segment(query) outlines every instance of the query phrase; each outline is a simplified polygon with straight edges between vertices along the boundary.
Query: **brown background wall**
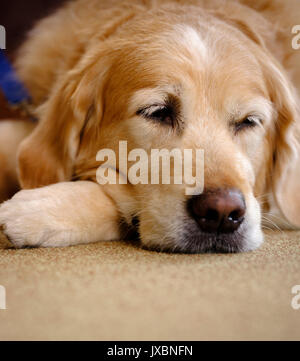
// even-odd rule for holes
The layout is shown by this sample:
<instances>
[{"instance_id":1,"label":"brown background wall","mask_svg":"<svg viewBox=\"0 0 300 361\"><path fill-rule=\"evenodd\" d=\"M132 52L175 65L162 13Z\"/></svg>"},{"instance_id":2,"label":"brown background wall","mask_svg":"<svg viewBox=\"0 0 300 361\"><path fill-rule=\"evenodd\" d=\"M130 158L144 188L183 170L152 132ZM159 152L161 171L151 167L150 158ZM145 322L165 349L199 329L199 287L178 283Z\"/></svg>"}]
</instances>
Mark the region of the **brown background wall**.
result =
<instances>
[{"instance_id":1,"label":"brown background wall","mask_svg":"<svg viewBox=\"0 0 300 361\"><path fill-rule=\"evenodd\" d=\"M60 5L68 0L7 0L1 1L0 10L0 25L4 26L6 30L6 44L7 48L4 53L13 61L15 51L25 38L26 34L33 26L35 22L54 11ZM12 111L7 105L0 91L0 119L11 117L19 117L19 115Z\"/></svg>"},{"instance_id":2,"label":"brown background wall","mask_svg":"<svg viewBox=\"0 0 300 361\"><path fill-rule=\"evenodd\" d=\"M20 43L21 43L29 29L31 28L36 21L52 12L60 5L67 0L6 0L1 2L0 9L0 24L5 26L7 34L7 52L11 57Z\"/></svg>"}]
</instances>

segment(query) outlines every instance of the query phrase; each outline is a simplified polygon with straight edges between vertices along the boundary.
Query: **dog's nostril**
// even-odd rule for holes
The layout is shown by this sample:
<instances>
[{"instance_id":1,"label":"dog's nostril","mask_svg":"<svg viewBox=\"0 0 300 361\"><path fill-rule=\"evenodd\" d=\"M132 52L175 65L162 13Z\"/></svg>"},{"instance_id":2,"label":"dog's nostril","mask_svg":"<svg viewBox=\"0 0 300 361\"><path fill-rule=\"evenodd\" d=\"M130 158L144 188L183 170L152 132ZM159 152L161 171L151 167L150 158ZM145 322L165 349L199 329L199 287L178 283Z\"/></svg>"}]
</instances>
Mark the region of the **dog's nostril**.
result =
<instances>
[{"instance_id":1,"label":"dog's nostril","mask_svg":"<svg viewBox=\"0 0 300 361\"><path fill-rule=\"evenodd\" d=\"M213 209L208 209L206 215L205 214L204 220L217 221L219 220L219 215L218 211L217 211Z\"/></svg>"},{"instance_id":2,"label":"dog's nostril","mask_svg":"<svg viewBox=\"0 0 300 361\"><path fill-rule=\"evenodd\" d=\"M213 233L231 233L238 229L242 222L243 222L246 209L244 198L240 191L233 189L219 189L215 190L210 190L198 196L192 198L189 202L189 208L190 212L199 225L202 231Z\"/></svg>"},{"instance_id":3,"label":"dog's nostril","mask_svg":"<svg viewBox=\"0 0 300 361\"><path fill-rule=\"evenodd\" d=\"M237 222L239 221L242 216L243 218L243 212L240 210L236 210L232 212L231 212L228 217L229 222L230 221Z\"/></svg>"}]
</instances>

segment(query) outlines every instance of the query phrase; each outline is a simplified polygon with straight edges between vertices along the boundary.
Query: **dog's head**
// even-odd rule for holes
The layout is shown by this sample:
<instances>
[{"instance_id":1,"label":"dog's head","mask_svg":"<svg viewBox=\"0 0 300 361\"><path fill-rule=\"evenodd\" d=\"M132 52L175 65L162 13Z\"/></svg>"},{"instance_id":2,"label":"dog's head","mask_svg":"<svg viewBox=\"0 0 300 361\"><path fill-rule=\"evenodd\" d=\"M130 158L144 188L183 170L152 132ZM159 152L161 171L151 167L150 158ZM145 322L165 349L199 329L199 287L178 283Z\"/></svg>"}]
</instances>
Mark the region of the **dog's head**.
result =
<instances>
[{"instance_id":1,"label":"dog's head","mask_svg":"<svg viewBox=\"0 0 300 361\"><path fill-rule=\"evenodd\" d=\"M231 252L252 250L259 246L263 239L261 228L261 209L266 212L276 205L292 225L300 225L299 192L298 177L300 169L295 152L297 146L296 131L297 113L295 93L284 71L272 55L267 51L261 38L244 21L226 21L216 14L208 14L194 8L187 16L175 11L155 11L148 19L138 18L123 26L109 39L101 43L93 42L77 66L62 78L48 101L41 108L41 121L35 131L22 145L20 151L20 176L23 187L34 187L72 178L76 174L81 178L94 178L97 168L96 153L106 147L116 152L116 170L119 171L119 141L127 140L128 152L134 149L142 149L150 156L152 149L182 150L204 150L204 188L202 194L187 192L186 180L181 184L133 184L121 185L105 185L105 189L115 201L123 217L129 222L133 218L137 219L141 241L145 247L185 252L205 252L210 251ZM171 164L171 178L174 179L174 164L174 160ZM193 159L190 164L195 173L196 164Z\"/></svg>"}]
</instances>

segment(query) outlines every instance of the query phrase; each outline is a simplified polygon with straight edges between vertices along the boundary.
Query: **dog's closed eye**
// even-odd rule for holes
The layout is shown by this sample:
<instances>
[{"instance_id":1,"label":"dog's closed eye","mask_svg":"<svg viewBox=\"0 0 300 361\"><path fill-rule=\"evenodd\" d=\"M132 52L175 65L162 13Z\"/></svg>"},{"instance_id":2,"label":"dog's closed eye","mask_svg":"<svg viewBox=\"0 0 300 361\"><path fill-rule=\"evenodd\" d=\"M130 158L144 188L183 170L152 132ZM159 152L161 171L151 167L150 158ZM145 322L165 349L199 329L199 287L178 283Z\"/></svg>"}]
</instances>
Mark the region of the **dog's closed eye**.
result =
<instances>
[{"instance_id":1,"label":"dog's closed eye","mask_svg":"<svg viewBox=\"0 0 300 361\"><path fill-rule=\"evenodd\" d=\"M233 122L234 129L235 133L251 128L253 128L257 126L262 125L262 121L258 116L250 115L248 116L247 116L241 121L237 122Z\"/></svg>"},{"instance_id":2,"label":"dog's closed eye","mask_svg":"<svg viewBox=\"0 0 300 361\"><path fill-rule=\"evenodd\" d=\"M170 126L174 128L178 126L181 122L180 117L180 110L179 103L178 99L170 95L165 102L153 104L139 109L136 114L153 121L161 123L161 124Z\"/></svg>"},{"instance_id":3,"label":"dog's closed eye","mask_svg":"<svg viewBox=\"0 0 300 361\"><path fill-rule=\"evenodd\" d=\"M141 115L146 118L161 122L168 125L173 125L176 115L173 108L171 106L162 104L155 104L143 109L142 109L137 112L138 115Z\"/></svg>"}]
</instances>

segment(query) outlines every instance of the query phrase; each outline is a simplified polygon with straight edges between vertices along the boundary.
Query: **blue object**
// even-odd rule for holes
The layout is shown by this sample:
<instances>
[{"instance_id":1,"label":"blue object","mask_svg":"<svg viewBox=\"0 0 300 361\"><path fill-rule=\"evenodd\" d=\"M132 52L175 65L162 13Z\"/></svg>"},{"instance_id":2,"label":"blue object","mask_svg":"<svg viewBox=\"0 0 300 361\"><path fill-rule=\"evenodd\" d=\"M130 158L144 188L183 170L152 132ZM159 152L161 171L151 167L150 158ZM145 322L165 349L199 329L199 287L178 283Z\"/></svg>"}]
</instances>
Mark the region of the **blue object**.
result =
<instances>
[{"instance_id":1,"label":"blue object","mask_svg":"<svg viewBox=\"0 0 300 361\"><path fill-rule=\"evenodd\" d=\"M0 89L3 93L9 103L13 105L17 105L21 103L25 103L30 101L30 96L28 92L24 86L18 78L15 71L2 50L0 50Z\"/></svg>"}]
</instances>

